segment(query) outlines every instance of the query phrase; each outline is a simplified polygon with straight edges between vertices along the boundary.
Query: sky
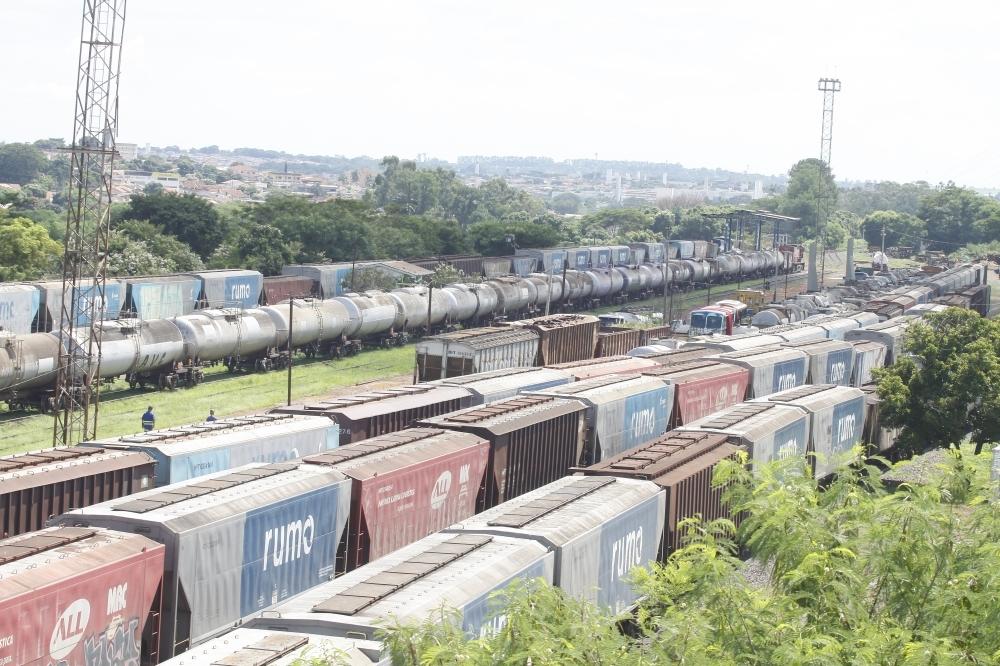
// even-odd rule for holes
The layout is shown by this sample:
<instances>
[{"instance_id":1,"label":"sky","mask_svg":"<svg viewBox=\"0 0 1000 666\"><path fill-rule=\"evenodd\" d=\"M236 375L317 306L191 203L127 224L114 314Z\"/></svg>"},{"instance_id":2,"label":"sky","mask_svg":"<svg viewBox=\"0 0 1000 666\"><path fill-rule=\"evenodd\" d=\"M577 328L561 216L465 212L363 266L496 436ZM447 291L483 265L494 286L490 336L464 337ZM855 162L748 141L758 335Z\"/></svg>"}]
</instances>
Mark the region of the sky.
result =
<instances>
[{"instance_id":1,"label":"sky","mask_svg":"<svg viewBox=\"0 0 1000 666\"><path fill-rule=\"evenodd\" d=\"M822 100L816 81L824 76L843 80L835 105L832 164L837 179L953 182L980 187L1000 186L1000 85L1000 52L996 40L1000 4L993 2L756 0L592 2L588 0L415 1L247 0L131 0L127 10L119 97L119 141L153 145L259 147L298 153L413 157L420 153L452 161L459 155L528 155L643 160L771 174L785 173L798 159L819 156ZM82 1L78 0L3 0L4 36L0 41L0 142L71 135Z\"/></svg>"}]
</instances>

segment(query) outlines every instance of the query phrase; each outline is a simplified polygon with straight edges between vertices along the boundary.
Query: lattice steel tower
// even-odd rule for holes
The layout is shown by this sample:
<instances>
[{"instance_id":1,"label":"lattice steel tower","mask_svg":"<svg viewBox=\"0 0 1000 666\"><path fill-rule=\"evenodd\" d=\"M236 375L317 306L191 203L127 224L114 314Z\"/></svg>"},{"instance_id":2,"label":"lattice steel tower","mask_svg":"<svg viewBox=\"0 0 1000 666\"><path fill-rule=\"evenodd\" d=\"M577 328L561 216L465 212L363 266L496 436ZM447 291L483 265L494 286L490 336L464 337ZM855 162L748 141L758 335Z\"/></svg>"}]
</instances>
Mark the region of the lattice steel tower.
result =
<instances>
[{"instance_id":1,"label":"lattice steel tower","mask_svg":"<svg viewBox=\"0 0 1000 666\"><path fill-rule=\"evenodd\" d=\"M113 161L115 154L121 48L127 0L84 0L71 153L70 189L63 262L62 300L59 333L60 355L53 406L55 415L53 445L65 446L96 437L100 386L101 341L98 328L104 313Z\"/></svg>"},{"instance_id":2,"label":"lattice steel tower","mask_svg":"<svg viewBox=\"0 0 1000 666\"><path fill-rule=\"evenodd\" d=\"M830 170L832 175L831 160L835 92L841 91L841 83L839 79L823 78L818 81L818 90L823 93L823 110L820 159ZM819 191L820 199L817 212L820 218L820 245L822 249L819 282L820 289L824 287L826 250L825 243L825 229L829 211L825 209L823 192L824 180L822 170L819 175Z\"/></svg>"}]
</instances>

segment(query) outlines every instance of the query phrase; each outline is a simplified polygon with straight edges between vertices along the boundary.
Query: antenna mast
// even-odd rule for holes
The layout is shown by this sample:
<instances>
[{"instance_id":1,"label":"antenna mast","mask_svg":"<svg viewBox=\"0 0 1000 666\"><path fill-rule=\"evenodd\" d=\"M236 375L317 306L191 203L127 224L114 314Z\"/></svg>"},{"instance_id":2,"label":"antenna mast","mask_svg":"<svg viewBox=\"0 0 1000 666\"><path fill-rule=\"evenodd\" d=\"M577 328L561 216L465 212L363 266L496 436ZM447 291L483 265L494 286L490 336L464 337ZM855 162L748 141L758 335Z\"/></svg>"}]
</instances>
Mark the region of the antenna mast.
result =
<instances>
[{"instance_id":1,"label":"antenna mast","mask_svg":"<svg viewBox=\"0 0 1000 666\"><path fill-rule=\"evenodd\" d=\"M825 206L823 197L824 181L822 166L826 165L832 175L831 159L832 145L834 102L835 93L841 90L841 83L840 79L823 78L818 81L818 90L823 93L823 110L820 159L819 188L820 199L818 203L817 212L819 217L820 245L822 249L819 282L820 289L824 287L826 247L825 242L825 231L829 210L824 210Z\"/></svg>"},{"instance_id":2,"label":"antenna mast","mask_svg":"<svg viewBox=\"0 0 1000 666\"><path fill-rule=\"evenodd\" d=\"M84 0L71 154L70 192L62 267L62 296L59 333L60 353L53 409L55 415L53 441L54 446L68 446L96 437L99 399L99 371L101 359L100 323L105 313L106 280L113 164L117 126L119 73L126 0Z\"/></svg>"}]
</instances>

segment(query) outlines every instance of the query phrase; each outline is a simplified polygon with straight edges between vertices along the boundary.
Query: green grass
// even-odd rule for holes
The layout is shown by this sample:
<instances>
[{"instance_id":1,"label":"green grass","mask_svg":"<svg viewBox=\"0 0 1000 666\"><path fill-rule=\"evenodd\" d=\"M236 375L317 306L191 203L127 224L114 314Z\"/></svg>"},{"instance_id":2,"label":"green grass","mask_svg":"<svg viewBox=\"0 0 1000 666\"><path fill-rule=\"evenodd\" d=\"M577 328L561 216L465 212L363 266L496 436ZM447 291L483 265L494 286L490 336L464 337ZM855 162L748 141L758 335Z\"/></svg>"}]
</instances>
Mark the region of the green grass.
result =
<instances>
[{"instance_id":1,"label":"green grass","mask_svg":"<svg viewBox=\"0 0 1000 666\"><path fill-rule=\"evenodd\" d=\"M231 376L219 366L206 372L206 382L194 388L171 391L140 390L130 391L123 382L116 383L112 389L127 388L103 393L99 418L99 437L104 438L133 433L140 430L140 417L148 405L153 405L157 428L167 427L201 421L214 409L219 417L264 410L286 402L287 390L287 372L259 373ZM411 373L414 366L414 346L409 345L388 350L377 349L364 352L359 356L338 360L299 360L293 371L293 401L326 394L334 389ZM0 418L0 456L51 447L53 419L50 415L33 414L28 416L11 415L5 419Z\"/></svg>"}]
</instances>

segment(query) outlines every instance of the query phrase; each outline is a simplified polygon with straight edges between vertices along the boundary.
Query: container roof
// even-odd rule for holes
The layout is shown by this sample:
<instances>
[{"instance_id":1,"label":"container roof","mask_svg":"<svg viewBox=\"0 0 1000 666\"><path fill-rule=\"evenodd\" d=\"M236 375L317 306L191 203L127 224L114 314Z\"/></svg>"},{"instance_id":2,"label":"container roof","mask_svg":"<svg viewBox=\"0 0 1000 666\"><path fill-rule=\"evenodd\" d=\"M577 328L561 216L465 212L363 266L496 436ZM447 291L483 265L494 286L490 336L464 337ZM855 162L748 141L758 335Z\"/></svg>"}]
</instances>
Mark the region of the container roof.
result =
<instances>
[{"instance_id":1,"label":"container roof","mask_svg":"<svg viewBox=\"0 0 1000 666\"><path fill-rule=\"evenodd\" d=\"M509 322L511 326L528 326L542 330L550 330L587 324L599 324L600 321L598 317L592 315L578 314L558 314L545 317L540 317Z\"/></svg>"},{"instance_id":2,"label":"container roof","mask_svg":"<svg viewBox=\"0 0 1000 666\"><path fill-rule=\"evenodd\" d=\"M851 347L851 343L840 340L828 339L817 339L813 340L797 340L784 343L780 346L784 347L801 350L807 353L813 353L818 351L847 349Z\"/></svg>"},{"instance_id":3,"label":"container roof","mask_svg":"<svg viewBox=\"0 0 1000 666\"><path fill-rule=\"evenodd\" d=\"M706 378L737 374L747 372L744 368L720 362L714 359L708 358L676 364L660 366L643 370L642 374L656 377L668 383L677 384L701 380Z\"/></svg>"},{"instance_id":4,"label":"container roof","mask_svg":"<svg viewBox=\"0 0 1000 666\"><path fill-rule=\"evenodd\" d=\"M484 405L468 408L425 420L423 423L433 426L439 424L451 427L468 427L484 430L496 435L500 435L548 420L566 414L581 413L588 408L575 400L543 396L526 395L514 397Z\"/></svg>"},{"instance_id":5,"label":"container roof","mask_svg":"<svg viewBox=\"0 0 1000 666\"><path fill-rule=\"evenodd\" d=\"M561 396L585 400L589 403L600 404L624 399L630 396L658 389L664 389L666 385L660 378L641 374L623 374L621 375L602 376L531 392L535 394Z\"/></svg>"},{"instance_id":6,"label":"container roof","mask_svg":"<svg viewBox=\"0 0 1000 666\"><path fill-rule=\"evenodd\" d=\"M117 470L154 464L154 459L146 453L135 451L111 450L86 446L47 449L36 452L0 458L0 489L5 493Z\"/></svg>"},{"instance_id":7,"label":"container roof","mask_svg":"<svg viewBox=\"0 0 1000 666\"><path fill-rule=\"evenodd\" d=\"M745 402L704 417L682 427L681 430L705 430L723 432L747 437L753 440L773 433L779 428L804 418L808 418L807 414L800 408L766 402Z\"/></svg>"},{"instance_id":8,"label":"container roof","mask_svg":"<svg viewBox=\"0 0 1000 666\"><path fill-rule=\"evenodd\" d=\"M357 480L373 478L413 465L448 456L459 451L486 445L486 441L474 435L454 430L427 428L412 428L346 445L323 453L305 457L304 462L308 463L334 466L337 471Z\"/></svg>"},{"instance_id":9,"label":"container roof","mask_svg":"<svg viewBox=\"0 0 1000 666\"><path fill-rule=\"evenodd\" d=\"M798 349L775 346L735 352L728 352L720 354L717 358L722 362L733 363L747 367L760 367L770 365L777 362L789 360L804 359L808 357L806 353Z\"/></svg>"},{"instance_id":10,"label":"container roof","mask_svg":"<svg viewBox=\"0 0 1000 666\"><path fill-rule=\"evenodd\" d=\"M837 405L849 400L863 397L863 392L855 387L827 384L815 384L802 386L763 397L756 400L784 404L789 404L803 407L811 411Z\"/></svg>"},{"instance_id":11,"label":"container roof","mask_svg":"<svg viewBox=\"0 0 1000 666\"><path fill-rule=\"evenodd\" d=\"M337 655L336 664L344 666L361 666L379 664L382 647L381 642L308 634L245 628L241 627L219 637L203 643L175 658L162 662L160 666L293 666L332 653Z\"/></svg>"},{"instance_id":12,"label":"container roof","mask_svg":"<svg viewBox=\"0 0 1000 666\"><path fill-rule=\"evenodd\" d=\"M421 384L403 386L312 402L290 408L276 408L277 413L304 410L314 414L340 414L349 419L355 420L377 414L396 411L410 407L424 406L441 402L469 397L469 392L463 388L454 386Z\"/></svg>"},{"instance_id":13,"label":"container roof","mask_svg":"<svg viewBox=\"0 0 1000 666\"><path fill-rule=\"evenodd\" d=\"M587 474L618 475L641 479L654 480L693 459L726 443L727 435L703 432L670 431L664 435L646 444L629 450L598 463L588 468L578 469Z\"/></svg>"}]
</instances>

